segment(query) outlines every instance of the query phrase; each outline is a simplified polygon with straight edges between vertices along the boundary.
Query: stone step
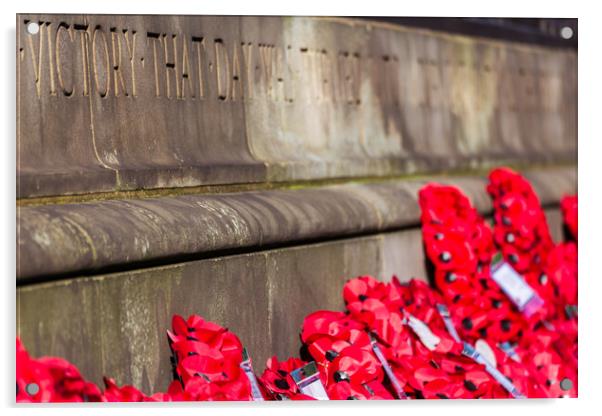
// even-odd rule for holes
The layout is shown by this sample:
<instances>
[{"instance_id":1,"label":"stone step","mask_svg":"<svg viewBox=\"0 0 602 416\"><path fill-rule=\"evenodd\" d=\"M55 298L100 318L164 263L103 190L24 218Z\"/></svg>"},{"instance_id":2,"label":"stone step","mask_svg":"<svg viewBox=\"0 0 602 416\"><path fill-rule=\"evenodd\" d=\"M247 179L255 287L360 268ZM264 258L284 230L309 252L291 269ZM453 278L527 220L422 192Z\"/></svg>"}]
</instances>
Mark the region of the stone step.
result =
<instances>
[{"instance_id":1,"label":"stone step","mask_svg":"<svg viewBox=\"0 0 602 416\"><path fill-rule=\"evenodd\" d=\"M426 177L413 179L356 184L347 184L295 190L271 190L210 195L189 195L158 198L114 200L72 204L56 204L22 207L18 211L17 245L19 254L17 264L17 281L20 285L28 280L53 277L118 267L136 268L152 262L167 263L202 256L220 255L229 250L253 251L269 247L340 238L394 230L419 224L418 189L429 181L453 183L464 189L484 214L491 209L489 197L485 192L486 177L470 176ZM532 170L525 173L535 186L544 204L557 204L562 195L574 192L576 188L576 171L574 166Z\"/></svg>"}]
</instances>

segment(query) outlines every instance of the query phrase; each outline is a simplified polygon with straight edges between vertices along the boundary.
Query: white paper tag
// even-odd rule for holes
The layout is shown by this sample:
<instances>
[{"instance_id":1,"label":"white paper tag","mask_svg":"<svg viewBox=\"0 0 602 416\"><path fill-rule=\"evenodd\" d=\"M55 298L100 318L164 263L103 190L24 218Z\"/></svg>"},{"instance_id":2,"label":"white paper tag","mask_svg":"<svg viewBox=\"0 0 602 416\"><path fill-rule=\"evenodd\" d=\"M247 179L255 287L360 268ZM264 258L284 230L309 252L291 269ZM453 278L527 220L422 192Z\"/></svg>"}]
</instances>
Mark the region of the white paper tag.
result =
<instances>
[{"instance_id":1,"label":"white paper tag","mask_svg":"<svg viewBox=\"0 0 602 416\"><path fill-rule=\"evenodd\" d=\"M475 344L475 348L493 367L497 367L497 362L495 354L489 344L483 339L478 339Z\"/></svg>"},{"instance_id":2,"label":"white paper tag","mask_svg":"<svg viewBox=\"0 0 602 416\"><path fill-rule=\"evenodd\" d=\"M504 262L491 274L493 278L512 301L516 304L518 308L522 310L529 300L534 296L534 292L532 288L526 284L522 278L509 264Z\"/></svg>"},{"instance_id":3,"label":"white paper tag","mask_svg":"<svg viewBox=\"0 0 602 416\"><path fill-rule=\"evenodd\" d=\"M254 401L264 401L264 399L258 384L258 382L254 373L251 360L246 349L247 348L243 348L243 360L240 364L240 368L244 371L246 375L249 380L251 388L252 397Z\"/></svg>"},{"instance_id":4,"label":"white paper tag","mask_svg":"<svg viewBox=\"0 0 602 416\"><path fill-rule=\"evenodd\" d=\"M301 393L312 397L318 400L329 400L327 393L320 379L319 373L315 362L313 361L306 364L306 365L291 372L291 376L298 386Z\"/></svg>"},{"instance_id":5,"label":"white paper tag","mask_svg":"<svg viewBox=\"0 0 602 416\"><path fill-rule=\"evenodd\" d=\"M514 385L509 379L505 376L484 357L472 346L468 343L464 341L464 347L462 354L466 356L471 358L478 363L484 365L487 372L515 398L526 398Z\"/></svg>"},{"instance_id":6,"label":"white paper tag","mask_svg":"<svg viewBox=\"0 0 602 416\"><path fill-rule=\"evenodd\" d=\"M374 337L370 334L371 344L374 352L382 366L389 379L398 399L407 399L407 395L405 393L393 371L383 354Z\"/></svg>"},{"instance_id":7,"label":"white paper tag","mask_svg":"<svg viewBox=\"0 0 602 416\"><path fill-rule=\"evenodd\" d=\"M454 340L461 343L461 340L453 323L451 316L447 307L443 304L437 304L436 306L438 311L440 315L443 320L447 330Z\"/></svg>"},{"instance_id":8,"label":"white paper tag","mask_svg":"<svg viewBox=\"0 0 602 416\"><path fill-rule=\"evenodd\" d=\"M518 308L522 312L528 317L538 310L543 305L543 301L534 290L532 287L527 284L520 274L513 269L511 265L502 260L494 260L491 270L492 279L499 285L502 290Z\"/></svg>"},{"instance_id":9,"label":"white paper tag","mask_svg":"<svg viewBox=\"0 0 602 416\"><path fill-rule=\"evenodd\" d=\"M408 313L408 324L414 332L420 339L423 344L431 351L435 349L439 343L441 341L439 337L435 335L425 323L417 318Z\"/></svg>"}]
</instances>

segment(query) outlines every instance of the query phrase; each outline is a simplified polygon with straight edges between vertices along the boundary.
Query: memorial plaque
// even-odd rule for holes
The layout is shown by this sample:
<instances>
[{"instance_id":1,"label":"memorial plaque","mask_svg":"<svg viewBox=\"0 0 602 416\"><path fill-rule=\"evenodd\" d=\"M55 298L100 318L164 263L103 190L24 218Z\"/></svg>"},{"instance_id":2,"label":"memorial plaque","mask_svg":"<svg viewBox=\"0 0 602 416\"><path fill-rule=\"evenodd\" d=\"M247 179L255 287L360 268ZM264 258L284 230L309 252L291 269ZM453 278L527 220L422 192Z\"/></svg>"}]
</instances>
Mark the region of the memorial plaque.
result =
<instances>
[{"instance_id":1,"label":"memorial plaque","mask_svg":"<svg viewBox=\"0 0 602 416\"><path fill-rule=\"evenodd\" d=\"M444 34L340 18L220 16L17 15L17 81L18 198L126 190L199 186L204 185L391 175L469 167L502 161L576 161L576 52Z\"/></svg>"}]
</instances>

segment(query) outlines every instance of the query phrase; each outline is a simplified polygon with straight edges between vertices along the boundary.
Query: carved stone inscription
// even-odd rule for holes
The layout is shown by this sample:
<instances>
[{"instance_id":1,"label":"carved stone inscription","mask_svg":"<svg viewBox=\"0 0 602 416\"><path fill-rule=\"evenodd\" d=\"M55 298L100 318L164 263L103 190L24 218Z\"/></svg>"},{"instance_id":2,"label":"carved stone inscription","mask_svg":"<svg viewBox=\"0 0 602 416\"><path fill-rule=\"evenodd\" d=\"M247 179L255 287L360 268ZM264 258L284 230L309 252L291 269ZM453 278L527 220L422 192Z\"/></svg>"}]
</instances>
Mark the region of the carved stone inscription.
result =
<instances>
[{"instance_id":1,"label":"carved stone inscription","mask_svg":"<svg viewBox=\"0 0 602 416\"><path fill-rule=\"evenodd\" d=\"M327 50L323 48L308 48L301 43L297 45L278 45L267 43L247 42L243 39L229 39L204 36L201 28L197 34L146 31L123 27L69 23L53 17L54 20L32 22L38 26L36 34L28 33L19 48L19 57L22 65L29 65L33 69L31 79L23 81L34 84L37 97L44 95L75 99L92 95L107 99L120 97L132 100L142 97L153 97L157 99L241 101L259 98L285 103L303 100L309 103L325 101L351 105L361 105L360 90L362 72L360 52L352 50ZM366 56L377 72L390 72L393 77L399 72L398 57L385 54L378 59ZM303 86L294 86L295 73L304 73ZM293 59L303 64L298 69L288 65ZM25 17L20 23L25 26L33 23Z\"/></svg>"},{"instance_id":2,"label":"carved stone inscription","mask_svg":"<svg viewBox=\"0 0 602 416\"><path fill-rule=\"evenodd\" d=\"M574 133L575 53L474 40L335 19L260 17L19 15L17 19L18 121L20 196L45 194L254 181L341 176L390 174L403 171L403 160L413 162L436 157L452 160L481 156L488 152L506 156L530 150L566 153Z\"/></svg>"}]
</instances>

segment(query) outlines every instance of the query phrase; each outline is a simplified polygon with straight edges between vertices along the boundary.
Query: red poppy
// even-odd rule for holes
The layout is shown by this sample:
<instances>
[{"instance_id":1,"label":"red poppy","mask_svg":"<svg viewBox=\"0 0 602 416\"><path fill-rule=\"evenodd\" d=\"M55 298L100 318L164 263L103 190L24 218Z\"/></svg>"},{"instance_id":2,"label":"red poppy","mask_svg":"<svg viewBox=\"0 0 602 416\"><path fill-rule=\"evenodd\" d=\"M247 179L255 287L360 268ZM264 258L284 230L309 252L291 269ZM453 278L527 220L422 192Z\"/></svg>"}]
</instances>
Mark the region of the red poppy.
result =
<instances>
[{"instance_id":1,"label":"red poppy","mask_svg":"<svg viewBox=\"0 0 602 416\"><path fill-rule=\"evenodd\" d=\"M106 387L104 392L104 396L108 402L139 402L148 401L149 398L133 386L129 385L118 387L114 380L110 378L105 377L104 382Z\"/></svg>"},{"instance_id":2,"label":"red poppy","mask_svg":"<svg viewBox=\"0 0 602 416\"><path fill-rule=\"evenodd\" d=\"M36 360L32 360L27 352L21 343L20 339L17 336L16 343L16 402L49 402L53 397L53 380L47 368Z\"/></svg>"},{"instance_id":3,"label":"red poppy","mask_svg":"<svg viewBox=\"0 0 602 416\"><path fill-rule=\"evenodd\" d=\"M313 313L305 317L302 327L301 336L302 343L308 344L312 342L315 338L326 335L343 340L348 339L351 330L356 329L363 329L363 325L342 312L320 310Z\"/></svg>"},{"instance_id":4,"label":"red poppy","mask_svg":"<svg viewBox=\"0 0 602 416\"><path fill-rule=\"evenodd\" d=\"M441 239L435 238L425 247L429 258L434 264L436 268L440 270L462 272L469 272L475 270L478 262L478 259L469 241L464 234L450 232L446 232Z\"/></svg>"},{"instance_id":5,"label":"red poppy","mask_svg":"<svg viewBox=\"0 0 602 416\"><path fill-rule=\"evenodd\" d=\"M296 384L290 373L298 368L302 367L307 363L300 359L292 357L283 362L279 362L276 356L272 356L266 363L266 368L263 373L258 379L272 396L276 398L280 395L283 395L290 399L294 395L300 393Z\"/></svg>"},{"instance_id":6,"label":"red poppy","mask_svg":"<svg viewBox=\"0 0 602 416\"><path fill-rule=\"evenodd\" d=\"M345 303L362 302L370 298L380 300L385 296L386 286L384 283L378 281L370 276L361 276L347 282L344 286L343 291L343 298Z\"/></svg>"},{"instance_id":7,"label":"red poppy","mask_svg":"<svg viewBox=\"0 0 602 416\"><path fill-rule=\"evenodd\" d=\"M328 395L331 400L369 400L372 398L370 393L365 387L361 385L353 384L347 381L340 381L342 382L335 383L329 386L327 390ZM379 397L380 400L384 398Z\"/></svg>"},{"instance_id":8,"label":"red poppy","mask_svg":"<svg viewBox=\"0 0 602 416\"><path fill-rule=\"evenodd\" d=\"M43 357L37 360L39 364L45 366L53 380L53 384L54 396L52 401L71 402L95 402L102 401L102 395L100 389L94 384L83 379L77 367L62 358L50 357Z\"/></svg>"},{"instance_id":9,"label":"red poppy","mask_svg":"<svg viewBox=\"0 0 602 416\"><path fill-rule=\"evenodd\" d=\"M328 378L327 385L343 381L349 381L354 384L361 385L373 380L382 380L383 376L382 368L374 354L369 351L353 346L348 346L341 351L328 367Z\"/></svg>"},{"instance_id":10,"label":"red poppy","mask_svg":"<svg viewBox=\"0 0 602 416\"><path fill-rule=\"evenodd\" d=\"M74 365L63 359L52 357L43 357L37 360L31 358L18 337L16 343L16 402L66 402L105 401L99 388L94 384L83 379L79 371Z\"/></svg>"},{"instance_id":11,"label":"red poppy","mask_svg":"<svg viewBox=\"0 0 602 416\"><path fill-rule=\"evenodd\" d=\"M563 216L563 220L568 229L570 233L572 238L576 241L578 240L578 203L577 194L572 196L566 196L561 199L561 204L560 204Z\"/></svg>"},{"instance_id":12,"label":"red poppy","mask_svg":"<svg viewBox=\"0 0 602 416\"><path fill-rule=\"evenodd\" d=\"M419 192L419 201L422 211L422 221L440 224L451 224L460 221L472 222L476 213L469 209L470 202L457 187L435 184L426 184Z\"/></svg>"},{"instance_id":13,"label":"red poppy","mask_svg":"<svg viewBox=\"0 0 602 416\"><path fill-rule=\"evenodd\" d=\"M575 243L569 242L557 245L549 254L547 261L546 268L542 273L546 278L546 282L549 278L550 287L558 293L559 302L564 305L577 305L577 247Z\"/></svg>"}]
</instances>

